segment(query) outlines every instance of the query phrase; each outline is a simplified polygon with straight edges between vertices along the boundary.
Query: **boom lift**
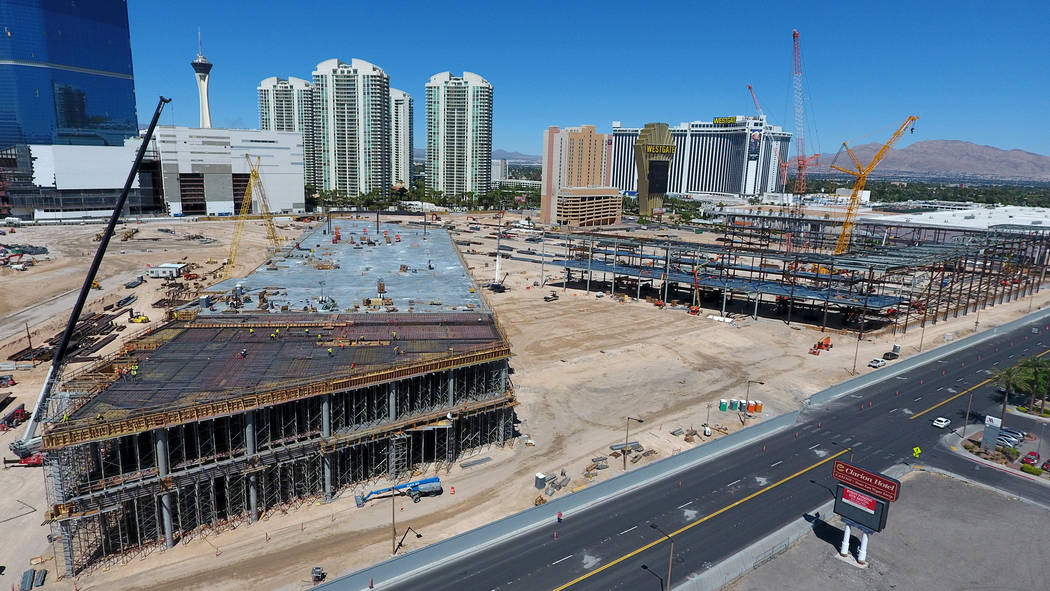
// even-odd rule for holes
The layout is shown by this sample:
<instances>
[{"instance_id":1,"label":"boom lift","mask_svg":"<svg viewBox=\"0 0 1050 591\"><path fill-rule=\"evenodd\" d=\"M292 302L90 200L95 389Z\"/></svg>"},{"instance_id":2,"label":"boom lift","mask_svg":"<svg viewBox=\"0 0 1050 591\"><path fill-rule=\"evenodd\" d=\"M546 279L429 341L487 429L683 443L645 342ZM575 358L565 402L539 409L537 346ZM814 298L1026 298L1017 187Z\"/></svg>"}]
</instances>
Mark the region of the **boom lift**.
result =
<instances>
[{"instance_id":1,"label":"boom lift","mask_svg":"<svg viewBox=\"0 0 1050 591\"><path fill-rule=\"evenodd\" d=\"M848 169L832 164L831 168L850 175L856 178L843 224L834 252L835 256L842 254L848 250L859 207L859 194L864 188L868 175L885 157L891 148L910 126L918 120L918 116L909 116L893 135L880 149L866 166L862 165L848 145L844 141L842 147L851 159L855 169Z\"/></svg>"}]
</instances>

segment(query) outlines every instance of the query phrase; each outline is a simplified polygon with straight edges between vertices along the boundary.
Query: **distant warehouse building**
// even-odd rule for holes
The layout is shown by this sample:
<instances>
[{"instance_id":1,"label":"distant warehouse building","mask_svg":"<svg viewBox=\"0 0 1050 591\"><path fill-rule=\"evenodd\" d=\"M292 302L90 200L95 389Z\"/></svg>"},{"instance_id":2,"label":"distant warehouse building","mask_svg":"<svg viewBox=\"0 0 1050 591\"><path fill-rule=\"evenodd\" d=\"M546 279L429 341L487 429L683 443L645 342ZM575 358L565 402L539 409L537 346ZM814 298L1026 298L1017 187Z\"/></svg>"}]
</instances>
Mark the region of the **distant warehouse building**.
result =
<instances>
[{"instance_id":1,"label":"distant warehouse building","mask_svg":"<svg viewBox=\"0 0 1050 591\"><path fill-rule=\"evenodd\" d=\"M159 161L163 200L169 215L233 215L238 212L251 172L249 161L259 160L260 176L270 209L277 214L305 211L303 148L302 136L299 132L177 127L158 127L150 146L151 156Z\"/></svg>"},{"instance_id":2,"label":"distant warehouse building","mask_svg":"<svg viewBox=\"0 0 1050 591\"><path fill-rule=\"evenodd\" d=\"M619 190L614 187L563 187L558 192L553 214L553 220L555 224L577 227L589 227L615 224L620 222L622 207L622 198Z\"/></svg>"},{"instance_id":3,"label":"distant warehouse building","mask_svg":"<svg viewBox=\"0 0 1050 591\"><path fill-rule=\"evenodd\" d=\"M700 121L686 122L670 128L675 148L674 157L669 168L668 194L715 193L750 195L760 195L783 190L779 178L779 163L787 161L791 134L780 127L769 124L764 116L732 116L714 118L711 122ZM633 146L642 128L624 128L617 120L612 125L612 144L610 180L611 185L623 191L632 193L637 191L637 177Z\"/></svg>"},{"instance_id":4,"label":"distant warehouse building","mask_svg":"<svg viewBox=\"0 0 1050 591\"><path fill-rule=\"evenodd\" d=\"M250 176L249 156L253 161L260 159L260 174L270 210L274 212L300 212L305 210L303 167L303 146L300 132L287 132L158 126L131 188L123 215L233 215L237 213ZM18 184L11 183L5 198L9 208L6 214L29 220L48 220L108 217L120 194L141 143L141 138L130 138L121 146L50 145L29 145L19 150L10 149L12 168L23 171ZM259 212L256 203L252 212Z\"/></svg>"}]
</instances>

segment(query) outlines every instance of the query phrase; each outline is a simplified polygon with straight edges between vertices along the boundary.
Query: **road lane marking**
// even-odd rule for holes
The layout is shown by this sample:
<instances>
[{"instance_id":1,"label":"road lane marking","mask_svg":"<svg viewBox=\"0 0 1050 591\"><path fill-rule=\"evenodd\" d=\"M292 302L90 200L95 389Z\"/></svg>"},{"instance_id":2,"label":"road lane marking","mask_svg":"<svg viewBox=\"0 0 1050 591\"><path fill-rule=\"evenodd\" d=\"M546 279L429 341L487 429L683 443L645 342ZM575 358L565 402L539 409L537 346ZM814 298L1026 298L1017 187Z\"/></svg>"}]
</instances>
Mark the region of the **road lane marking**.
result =
<instances>
[{"instance_id":1,"label":"road lane marking","mask_svg":"<svg viewBox=\"0 0 1050 591\"><path fill-rule=\"evenodd\" d=\"M979 387L994 381L995 377L989 378L947 399L911 416L908 420L913 420L918 417L937 408L966 394ZM1038 354L1035 357L1042 357L1050 353L1050 348ZM997 361L993 366L999 363Z\"/></svg>"},{"instance_id":2,"label":"road lane marking","mask_svg":"<svg viewBox=\"0 0 1050 591\"><path fill-rule=\"evenodd\" d=\"M637 528L637 525L620 532L619 533L618 535L622 535L627 533Z\"/></svg>"},{"instance_id":3,"label":"road lane marking","mask_svg":"<svg viewBox=\"0 0 1050 591\"><path fill-rule=\"evenodd\" d=\"M918 401L922 399L922 396L915 398L914 401Z\"/></svg>"},{"instance_id":4,"label":"road lane marking","mask_svg":"<svg viewBox=\"0 0 1050 591\"><path fill-rule=\"evenodd\" d=\"M693 501L691 500L677 507L679 509L681 509L691 504Z\"/></svg>"},{"instance_id":5,"label":"road lane marking","mask_svg":"<svg viewBox=\"0 0 1050 591\"><path fill-rule=\"evenodd\" d=\"M776 482L716 511L669 534L670 538L682 533L748 501L801 475L851 451L849 447L839 452ZM553 591L562 591L592 576L626 560L640 553L666 541L668 537L661 537L651 542L638 548L608 563L586 573L554 589Z\"/></svg>"},{"instance_id":6,"label":"road lane marking","mask_svg":"<svg viewBox=\"0 0 1050 591\"><path fill-rule=\"evenodd\" d=\"M573 555L571 554L567 556L552 563L551 564L552 566L564 561L572 557Z\"/></svg>"},{"instance_id":7,"label":"road lane marking","mask_svg":"<svg viewBox=\"0 0 1050 591\"><path fill-rule=\"evenodd\" d=\"M819 444L815 444L807 449L811 450L815 449L815 448L820 446L821 444L817 443Z\"/></svg>"},{"instance_id":8,"label":"road lane marking","mask_svg":"<svg viewBox=\"0 0 1050 591\"><path fill-rule=\"evenodd\" d=\"M727 486L732 486L740 482L741 480L742 479L738 479L728 484Z\"/></svg>"},{"instance_id":9,"label":"road lane marking","mask_svg":"<svg viewBox=\"0 0 1050 591\"><path fill-rule=\"evenodd\" d=\"M773 467L775 467L780 464L784 462L782 460L770 465L771 469Z\"/></svg>"}]
</instances>

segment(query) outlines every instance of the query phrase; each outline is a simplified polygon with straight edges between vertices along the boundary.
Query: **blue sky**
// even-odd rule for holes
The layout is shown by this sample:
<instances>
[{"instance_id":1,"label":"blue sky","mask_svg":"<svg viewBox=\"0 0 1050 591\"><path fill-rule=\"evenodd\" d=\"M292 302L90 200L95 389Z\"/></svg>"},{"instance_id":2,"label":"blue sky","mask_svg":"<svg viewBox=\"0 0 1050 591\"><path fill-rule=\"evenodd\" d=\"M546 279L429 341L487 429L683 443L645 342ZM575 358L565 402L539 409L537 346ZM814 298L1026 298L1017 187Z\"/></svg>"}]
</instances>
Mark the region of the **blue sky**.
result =
<instances>
[{"instance_id":1,"label":"blue sky","mask_svg":"<svg viewBox=\"0 0 1050 591\"><path fill-rule=\"evenodd\" d=\"M800 30L807 96L807 144L834 153L844 139L852 145L887 139L894 125L911 113L921 116L914 135L907 135L900 145L924 139L954 139L1050 155L1047 119L1050 102L1048 3L1032 0L1002 3L956 1L803 3L717 2L477 2L181 1L128 0L139 118L147 121L159 94L175 99L166 109L162 124L197 125L198 107L190 61L196 56L197 26L202 29L205 56L214 63L210 92L214 127L258 127L256 85L268 76L309 78L315 65L328 58L361 58L381 66L390 76L392 86L409 92L415 99L415 147L425 147L424 84L433 73L474 71L494 84L494 148L539 154L544 127L589 124L607 132L613 119L635 127L650 121L679 122L755 112L746 85L753 84L769 119L792 130L791 29Z\"/></svg>"}]
</instances>

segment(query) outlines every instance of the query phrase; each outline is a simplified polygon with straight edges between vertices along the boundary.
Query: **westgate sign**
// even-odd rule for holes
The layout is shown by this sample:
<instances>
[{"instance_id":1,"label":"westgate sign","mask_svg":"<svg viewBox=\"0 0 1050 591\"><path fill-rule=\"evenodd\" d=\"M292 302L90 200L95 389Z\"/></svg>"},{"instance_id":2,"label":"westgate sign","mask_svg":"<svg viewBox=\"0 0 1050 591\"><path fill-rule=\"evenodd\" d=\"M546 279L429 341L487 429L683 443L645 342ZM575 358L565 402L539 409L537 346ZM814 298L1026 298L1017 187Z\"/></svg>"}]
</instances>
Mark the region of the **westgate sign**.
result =
<instances>
[{"instance_id":1,"label":"westgate sign","mask_svg":"<svg viewBox=\"0 0 1050 591\"><path fill-rule=\"evenodd\" d=\"M899 481L884 475L868 471L844 462L836 460L833 469L833 477L842 482L857 489L871 494L890 502L896 501L899 497L900 485Z\"/></svg>"}]
</instances>

